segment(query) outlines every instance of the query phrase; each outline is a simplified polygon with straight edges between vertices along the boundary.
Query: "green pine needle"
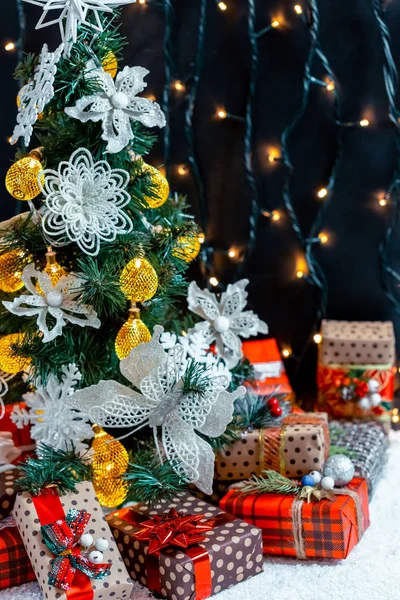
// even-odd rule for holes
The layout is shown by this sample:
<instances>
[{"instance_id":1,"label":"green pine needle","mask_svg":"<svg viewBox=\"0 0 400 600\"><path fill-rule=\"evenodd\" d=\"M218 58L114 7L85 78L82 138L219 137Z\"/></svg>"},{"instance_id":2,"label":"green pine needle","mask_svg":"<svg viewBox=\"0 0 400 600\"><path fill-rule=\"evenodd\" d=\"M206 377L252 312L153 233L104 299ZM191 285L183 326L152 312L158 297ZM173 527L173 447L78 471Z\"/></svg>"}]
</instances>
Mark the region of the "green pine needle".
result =
<instances>
[{"instance_id":1,"label":"green pine needle","mask_svg":"<svg viewBox=\"0 0 400 600\"><path fill-rule=\"evenodd\" d=\"M208 373L208 368L203 364L197 362L193 359L191 359L188 364L182 379L183 383L183 394L195 394L201 397L205 395L209 387Z\"/></svg>"},{"instance_id":2,"label":"green pine needle","mask_svg":"<svg viewBox=\"0 0 400 600\"><path fill-rule=\"evenodd\" d=\"M232 376L232 380L230 386L230 391L234 391L241 385L245 382L254 379L254 368L248 359L244 358L231 370Z\"/></svg>"},{"instance_id":3,"label":"green pine needle","mask_svg":"<svg viewBox=\"0 0 400 600\"><path fill-rule=\"evenodd\" d=\"M253 475L252 478L245 482L244 486L239 488L241 493L262 493L293 494L297 494L302 487L296 482L283 476L275 471L265 470L261 476Z\"/></svg>"},{"instance_id":4,"label":"green pine needle","mask_svg":"<svg viewBox=\"0 0 400 600\"><path fill-rule=\"evenodd\" d=\"M77 493L76 484L92 479L92 471L90 465L90 460L87 455L81 456L77 455L72 444L70 450L57 450L45 444L40 444L38 451L40 458L28 458L25 463L18 467L24 472L24 476L17 480L16 485L24 491L37 495L45 488L57 486L60 495L64 495L69 492Z\"/></svg>"},{"instance_id":5,"label":"green pine needle","mask_svg":"<svg viewBox=\"0 0 400 600\"><path fill-rule=\"evenodd\" d=\"M258 429L268 427L279 426L283 418L289 414L291 409L291 404L285 400L285 394L274 393L268 396L260 396L248 390L245 396L238 398L235 402L234 414L236 418L236 422L238 427L243 430L252 429ZM282 417L273 417L267 403L271 397L276 397L282 410Z\"/></svg>"}]
</instances>

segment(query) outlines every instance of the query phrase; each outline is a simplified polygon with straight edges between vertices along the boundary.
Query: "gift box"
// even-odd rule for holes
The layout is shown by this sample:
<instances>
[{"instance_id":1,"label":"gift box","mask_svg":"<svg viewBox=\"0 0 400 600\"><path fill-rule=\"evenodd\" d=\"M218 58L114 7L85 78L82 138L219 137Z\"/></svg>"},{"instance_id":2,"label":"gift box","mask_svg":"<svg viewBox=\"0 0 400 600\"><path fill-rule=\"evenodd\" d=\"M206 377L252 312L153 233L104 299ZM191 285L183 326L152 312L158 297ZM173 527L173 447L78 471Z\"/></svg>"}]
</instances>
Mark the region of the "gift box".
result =
<instances>
[{"instance_id":1,"label":"gift box","mask_svg":"<svg viewBox=\"0 0 400 600\"><path fill-rule=\"evenodd\" d=\"M327 422L327 415L323 413L306 413L302 414L291 414L284 418L281 427L272 427L245 432L240 440L230 447L221 451L217 456L216 463L216 479L229 481L236 481L247 479L254 474L258 475L265 469L269 469L279 472L284 476L297 478L309 473L313 470L322 470L325 461L329 454L329 432Z\"/></svg>"},{"instance_id":2,"label":"gift box","mask_svg":"<svg viewBox=\"0 0 400 600\"><path fill-rule=\"evenodd\" d=\"M15 406L19 406L21 409L26 408L26 404L23 402L19 402L14 404L6 405L4 417L0 421L0 430L12 433L12 438L16 447L22 447L23 452L32 450L36 447L30 435L30 427L27 425L20 429L17 428L16 424L11 421L11 414Z\"/></svg>"},{"instance_id":3,"label":"gift box","mask_svg":"<svg viewBox=\"0 0 400 600\"><path fill-rule=\"evenodd\" d=\"M324 411L334 418L390 420L390 410L394 395L394 380L395 374L394 369L391 365L377 366L368 366L356 368L352 365L343 366L319 364L317 372L318 394L316 409ZM376 391L381 397L381 404L375 407L366 409L359 405L360 397L356 394L346 394L349 387L345 385L349 380L351 384L356 378L362 385L367 386L367 381L374 380L378 383ZM361 391L363 397L368 395L368 391ZM354 389L357 393L357 385Z\"/></svg>"},{"instance_id":4,"label":"gift box","mask_svg":"<svg viewBox=\"0 0 400 600\"><path fill-rule=\"evenodd\" d=\"M203 600L216 593L261 572L263 568L261 533L259 529L250 526L189 494L183 493L171 503L161 503L150 509L144 506L126 508L106 516L132 578L172 600ZM152 529L153 520L164 518L164 527L168 528L169 508L178 511L179 518L187 525L170 525L175 535L180 533L182 527L190 527L186 519L202 517L198 525L213 528L205 532L203 541L184 547L164 546L152 553L150 545L155 543L151 536L157 534L157 530ZM144 526L146 533L150 532L150 541L144 540L141 534ZM164 532L158 539L166 537Z\"/></svg>"},{"instance_id":5,"label":"gift box","mask_svg":"<svg viewBox=\"0 0 400 600\"><path fill-rule=\"evenodd\" d=\"M11 514L17 492L15 481L21 477L22 473L18 468L8 468L7 465L4 467L0 466L0 522Z\"/></svg>"},{"instance_id":6,"label":"gift box","mask_svg":"<svg viewBox=\"0 0 400 600\"><path fill-rule=\"evenodd\" d=\"M393 326L392 322L362 322L323 320L321 328L322 340L320 347L320 363L327 365L331 364L374 365L393 365L395 361L395 339Z\"/></svg>"},{"instance_id":7,"label":"gift box","mask_svg":"<svg viewBox=\"0 0 400 600\"><path fill-rule=\"evenodd\" d=\"M275 339L267 339L263 340L243 341L242 348L244 357L250 361L254 369L254 379L248 384L258 395L269 395L275 393L279 387L280 393L289 395L288 400L293 398L293 392L282 361L280 352Z\"/></svg>"},{"instance_id":8,"label":"gift box","mask_svg":"<svg viewBox=\"0 0 400 600\"><path fill-rule=\"evenodd\" d=\"M262 529L263 549L266 554L292 556L303 559L312 558L344 559L359 541L369 525L368 490L365 479L355 478L344 488L339 488L332 500L327 499L307 501L294 495L253 493L245 494L237 490L230 490L220 503L221 508L251 524Z\"/></svg>"},{"instance_id":9,"label":"gift box","mask_svg":"<svg viewBox=\"0 0 400 600\"><path fill-rule=\"evenodd\" d=\"M34 496L27 492L18 493L14 506L13 515L43 594L47 600L65 599L73 597L77 600L90 598L92 600L129 600L133 585L112 536L91 483L85 482L75 485L78 493L70 492L60 497L57 488L44 489L41 494ZM66 540L72 539L71 532L79 531L79 524L96 539L103 537L110 543L104 555L104 562L110 572L104 579L93 579L101 566L91 564L84 566L90 571L84 572L78 568L71 573L73 556L79 561L83 561L79 544L71 549L66 548ZM65 585L65 577L71 577L71 587L68 591L56 586L54 580L49 581L49 577L61 580L60 585ZM49 540L53 540L52 549L56 550L52 552L44 540L44 532Z\"/></svg>"},{"instance_id":10,"label":"gift box","mask_svg":"<svg viewBox=\"0 0 400 600\"><path fill-rule=\"evenodd\" d=\"M329 425L331 437L331 442L334 447L346 451L355 466L355 472L356 476L366 479L368 485L370 499L376 487L376 485L384 471L388 457L388 447L389 443L388 438L380 426L373 422L346 422L332 421Z\"/></svg>"},{"instance_id":11,"label":"gift box","mask_svg":"<svg viewBox=\"0 0 400 600\"><path fill-rule=\"evenodd\" d=\"M205 501L211 505L219 507L219 503L221 499L225 496L233 482L231 481L218 481L214 479L213 484L213 492L210 496L206 494L200 490L193 484L189 484L188 488L191 494L201 500Z\"/></svg>"},{"instance_id":12,"label":"gift box","mask_svg":"<svg viewBox=\"0 0 400 600\"><path fill-rule=\"evenodd\" d=\"M36 580L36 578L22 540L17 528L12 518L0 521L0 589L4 589L30 582Z\"/></svg>"}]
</instances>

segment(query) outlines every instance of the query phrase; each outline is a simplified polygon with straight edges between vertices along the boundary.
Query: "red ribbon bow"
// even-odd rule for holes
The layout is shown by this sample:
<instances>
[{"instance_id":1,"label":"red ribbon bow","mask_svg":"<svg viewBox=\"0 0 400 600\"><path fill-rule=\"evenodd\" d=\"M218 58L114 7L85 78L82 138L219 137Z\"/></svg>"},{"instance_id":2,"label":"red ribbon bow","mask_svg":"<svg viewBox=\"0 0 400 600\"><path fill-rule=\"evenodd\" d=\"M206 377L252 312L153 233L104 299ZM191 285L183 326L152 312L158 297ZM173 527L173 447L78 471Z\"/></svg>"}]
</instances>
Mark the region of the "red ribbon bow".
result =
<instances>
[{"instance_id":1,"label":"red ribbon bow","mask_svg":"<svg viewBox=\"0 0 400 600\"><path fill-rule=\"evenodd\" d=\"M213 529L214 523L210 521L202 523L200 521L206 517L202 514L185 516L181 513L179 513L172 507L167 514L157 515L148 520L141 523L142 529L133 536L140 540L149 541L148 553L153 554L168 546L174 546L186 548L204 541L205 537L205 533Z\"/></svg>"}]
</instances>

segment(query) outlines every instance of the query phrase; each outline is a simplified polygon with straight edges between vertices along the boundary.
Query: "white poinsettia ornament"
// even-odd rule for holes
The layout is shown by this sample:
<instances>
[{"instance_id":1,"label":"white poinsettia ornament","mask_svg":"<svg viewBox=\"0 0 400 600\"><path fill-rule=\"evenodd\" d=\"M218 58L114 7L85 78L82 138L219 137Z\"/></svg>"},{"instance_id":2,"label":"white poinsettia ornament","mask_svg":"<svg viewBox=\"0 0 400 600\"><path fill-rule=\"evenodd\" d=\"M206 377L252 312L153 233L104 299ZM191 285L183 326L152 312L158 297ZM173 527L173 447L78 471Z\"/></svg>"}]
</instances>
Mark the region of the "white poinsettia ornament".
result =
<instances>
[{"instance_id":1,"label":"white poinsettia ornament","mask_svg":"<svg viewBox=\"0 0 400 600\"><path fill-rule=\"evenodd\" d=\"M54 81L57 70L57 64L61 56L63 49L63 43L53 52L49 52L47 44L44 44L40 53L38 64L35 70L33 80L22 87L18 95L18 107L17 124L14 129L11 139L11 144L15 144L21 136L23 137L25 146L28 146L33 132L33 126L37 120L39 115L54 96Z\"/></svg>"},{"instance_id":2,"label":"white poinsettia ornament","mask_svg":"<svg viewBox=\"0 0 400 600\"><path fill-rule=\"evenodd\" d=\"M163 127L166 123L165 117L158 104L149 99L137 96L147 85L143 78L150 72L142 67L125 67L117 76L115 80L101 68L97 67L94 61L89 61L86 71L86 79L94 81L100 89L94 94L80 98L74 107L68 107L64 110L69 116L78 119L82 122L92 121L96 122L101 121L103 130L102 139L107 141L106 152L117 153L124 149L134 137L130 122L137 121L148 127Z\"/></svg>"},{"instance_id":3,"label":"white poinsettia ornament","mask_svg":"<svg viewBox=\"0 0 400 600\"><path fill-rule=\"evenodd\" d=\"M63 328L68 322L83 327L89 326L98 329L101 323L92 307L79 302L80 289L82 285L82 280L72 274L62 277L54 286L48 273L35 270L35 264L31 263L24 268L21 278L29 294L23 294L17 297L12 302L3 300L3 305L13 314L20 316L37 316L37 323L39 330L43 335L42 341L46 343L54 340L57 336L62 335Z\"/></svg>"},{"instance_id":4,"label":"white poinsettia ornament","mask_svg":"<svg viewBox=\"0 0 400 600\"><path fill-rule=\"evenodd\" d=\"M56 246L60 246L75 242L85 254L94 256L99 253L101 242L113 242L118 235L131 233L133 226L132 221L123 209L130 201L130 196L126 189L129 182L129 173L122 169L112 169L105 160L95 162L90 152L84 148L79 148L71 156L69 160L60 162L57 171L47 168L39 174L38 181L45 199L45 204L42 210L42 228L47 238Z\"/></svg>"},{"instance_id":5,"label":"white poinsettia ornament","mask_svg":"<svg viewBox=\"0 0 400 600\"><path fill-rule=\"evenodd\" d=\"M204 370L197 371L196 362L184 368L185 351L179 343L165 352L159 340L164 328L156 325L151 342L141 344L132 350L128 358L122 360L120 364L121 373L138 391L111 380L77 391L71 398L72 406L87 413L91 421L106 427L130 428L132 434L146 426L153 429L154 437L158 448L158 428L161 428L161 439L165 454L177 472L207 494L211 494L214 471L214 453L211 447L198 433L213 437L221 436L232 419L234 400L246 393L243 386L232 393L225 390L230 380L224 375L213 375Z\"/></svg>"},{"instance_id":6,"label":"white poinsettia ornament","mask_svg":"<svg viewBox=\"0 0 400 600\"><path fill-rule=\"evenodd\" d=\"M103 27L99 13L102 12L113 13L112 8L121 5L131 4L137 0L23 0L26 2L43 7L43 13L36 26L37 30L58 23L64 45L64 54L68 55L71 49L72 44L77 41L77 29L79 25L84 24L96 31L103 32ZM94 15L94 20L87 19L89 15ZM50 20L45 20L50 13Z\"/></svg>"},{"instance_id":7,"label":"white poinsettia ornament","mask_svg":"<svg viewBox=\"0 0 400 600\"><path fill-rule=\"evenodd\" d=\"M36 442L44 443L54 448L65 450L70 449L72 443L78 452L87 450L88 446L84 442L94 435L91 427L80 412L72 408L67 401L72 394L81 377L77 368L73 363L62 368L63 375L60 382L53 373L51 374L45 386L39 381L35 392L30 392L22 396L28 408L22 408L16 404L11 414L11 419L19 429L29 424L31 436Z\"/></svg>"},{"instance_id":8,"label":"white poinsettia ornament","mask_svg":"<svg viewBox=\"0 0 400 600\"><path fill-rule=\"evenodd\" d=\"M190 310L201 317L204 321L196 324L194 328L189 330L188 335L192 336L196 333L201 333L205 341L210 345L215 342L218 354L223 358L230 369L236 366L243 356L241 338L248 338L259 333L268 334L268 325L263 321L251 310L245 311L248 293L245 289L249 282L247 279L243 279L234 284L228 284L226 292L222 293L219 302L216 295L206 289L201 290L195 282L191 282L188 291L188 306Z\"/></svg>"}]
</instances>

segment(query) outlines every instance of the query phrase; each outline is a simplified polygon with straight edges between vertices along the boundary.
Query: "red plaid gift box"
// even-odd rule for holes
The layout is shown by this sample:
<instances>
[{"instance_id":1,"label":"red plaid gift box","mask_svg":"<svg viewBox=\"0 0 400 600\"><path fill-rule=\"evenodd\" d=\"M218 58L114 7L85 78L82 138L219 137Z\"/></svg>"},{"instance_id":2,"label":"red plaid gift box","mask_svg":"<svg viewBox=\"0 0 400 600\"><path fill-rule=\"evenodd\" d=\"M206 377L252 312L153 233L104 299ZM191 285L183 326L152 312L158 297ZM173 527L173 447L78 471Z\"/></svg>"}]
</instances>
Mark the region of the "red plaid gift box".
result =
<instances>
[{"instance_id":1,"label":"red plaid gift box","mask_svg":"<svg viewBox=\"0 0 400 600\"><path fill-rule=\"evenodd\" d=\"M9 524L12 525L12 520L0 522L0 589L4 589L36 580L31 564L20 535L16 526L4 526Z\"/></svg>"}]
</instances>

